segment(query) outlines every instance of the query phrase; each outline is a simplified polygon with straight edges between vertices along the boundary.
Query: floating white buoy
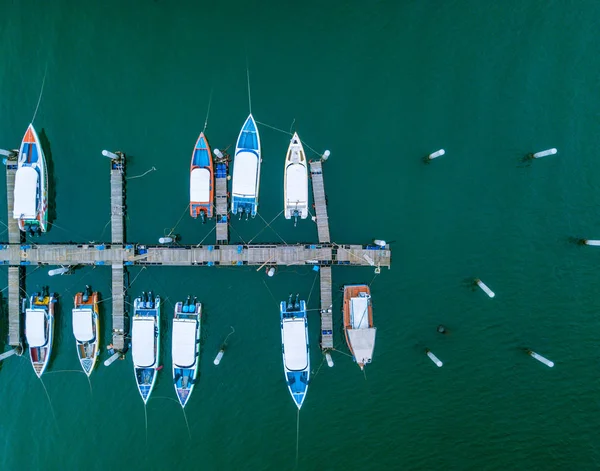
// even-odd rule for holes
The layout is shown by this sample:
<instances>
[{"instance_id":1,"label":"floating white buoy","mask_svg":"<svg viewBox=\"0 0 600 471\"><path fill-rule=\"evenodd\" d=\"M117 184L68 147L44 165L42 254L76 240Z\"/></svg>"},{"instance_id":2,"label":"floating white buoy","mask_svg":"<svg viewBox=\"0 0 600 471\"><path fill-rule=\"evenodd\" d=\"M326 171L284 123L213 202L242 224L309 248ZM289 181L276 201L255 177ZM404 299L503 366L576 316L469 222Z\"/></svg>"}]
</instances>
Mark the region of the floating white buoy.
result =
<instances>
[{"instance_id":1,"label":"floating white buoy","mask_svg":"<svg viewBox=\"0 0 600 471\"><path fill-rule=\"evenodd\" d=\"M322 156L323 157L321 157L323 161L325 161L329 158L330 154L330 151L329 150L325 150L325 151Z\"/></svg>"},{"instance_id":2,"label":"floating white buoy","mask_svg":"<svg viewBox=\"0 0 600 471\"><path fill-rule=\"evenodd\" d=\"M173 238L171 237L163 237L159 238L159 243L164 244L172 243L173 242Z\"/></svg>"},{"instance_id":3,"label":"floating white buoy","mask_svg":"<svg viewBox=\"0 0 600 471\"><path fill-rule=\"evenodd\" d=\"M103 150L102 153L103 156L113 159L118 159L119 157L118 155L114 153L107 150Z\"/></svg>"},{"instance_id":4,"label":"floating white buoy","mask_svg":"<svg viewBox=\"0 0 600 471\"><path fill-rule=\"evenodd\" d=\"M267 271L267 275L270 277L273 277L275 273L275 269L274 267L270 267Z\"/></svg>"},{"instance_id":5,"label":"floating white buoy","mask_svg":"<svg viewBox=\"0 0 600 471\"><path fill-rule=\"evenodd\" d=\"M443 362L434 354L429 350L426 350L427 356L435 363L437 367L441 367L443 366Z\"/></svg>"},{"instance_id":6,"label":"floating white buoy","mask_svg":"<svg viewBox=\"0 0 600 471\"><path fill-rule=\"evenodd\" d=\"M479 287L491 298L493 298L495 297L495 293L484 283L479 279L476 279L476 282Z\"/></svg>"},{"instance_id":7,"label":"floating white buoy","mask_svg":"<svg viewBox=\"0 0 600 471\"><path fill-rule=\"evenodd\" d=\"M535 359L542 363L551 368L554 366L554 362L542 356L537 353L532 351L528 351L528 354Z\"/></svg>"},{"instance_id":8,"label":"floating white buoy","mask_svg":"<svg viewBox=\"0 0 600 471\"><path fill-rule=\"evenodd\" d=\"M109 366L120 357L120 352L115 352L111 357L107 359L104 363L105 366Z\"/></svg>"},{"instance_id":9,"label":"floating white buoy","mask_svg":"<svg viewBox=\"0 0 600 471\"><path fill-rule=\"evenodd\" d=\"M553 155L557 153L557 149L556 148L553 148L539 152L533 154L533 158L539 158L544 157L549 155Z\"/></svg>"},{"instance_id":10,"label":"floating white buoy","mask_svg":"<svg viewBox=\"0 0 600 471\"><path fill-rule=\"evenodd\" d=\"M223 158L223 156L222 152L218 149L214 149L213 152L218 158Z\"/></svg>"},{"instance_id":11,"label":"floating white buoy","mask_svg":"<svg viewBox=\"0 0 600 471\"><path fill-rule=\"evenodd\" d=\"M13 349L0 355L0 361L1 361L14 355L17 354L17 348Z\"/></svg>"},{"instance_id":12,"label":"floating white buoy","mask_svg":"<svg viewBox=\"0 0 600 471\"><path fill-rule=\"evenodd\" d=\"M600 240L584 240L584 244L586 245L593 246L600 246Z\"/></svg>"},{"instance_id":13,"label":"floating white buoy","mask_svg":"<svg viewBox=\"0 0 600 471\"><path fill-rule=\"evenodd\" d=\"M60 268L52 269L48 271L48 275L51 276L62 275L68 273L69 269L68 267L62 267Z\"/></svg>"},{"instance_id":14,"label":"floating white buoy","mask_svg":"<svg viewBox=\"0 0 600 471\"><path fill-rule=\"evenodd\" d=\"M327 363L329 367L333 367L334 366L334 362L333 361L330 353L328 352L327 351L325 355L327 362Z\"/></svg>"},{"instance_id":15,"label":"floating white buoy","mask_svg":"<svg viewBox=\"0 0 600 471\"><path fill-rule=\"evenodd\" d=\"M380 247L385 247L386 245L386 241L384 240L374 239L374 244Z\"/></svg>"},{"instance_id":16,"label":"floating white buoy","mask_svg":"<svg viewBox=\"0 0 600 471\"><path fill-rule=\"evenodd\" d=\"M428 158L430 160L434 159L445 154L445 150L443 149L441 149L429 155Z\"/></svg>"},{"instance_id":17,"label":"floating white buoy","mask_svg":"<svg viewBox=\"0 0 600 471\"><path fill-rule=\"evenodd\" d=\"M214 360L214 365L219 365L224 355L224 351L222 348L218 353Z\"/></svg>"}]
</instances>

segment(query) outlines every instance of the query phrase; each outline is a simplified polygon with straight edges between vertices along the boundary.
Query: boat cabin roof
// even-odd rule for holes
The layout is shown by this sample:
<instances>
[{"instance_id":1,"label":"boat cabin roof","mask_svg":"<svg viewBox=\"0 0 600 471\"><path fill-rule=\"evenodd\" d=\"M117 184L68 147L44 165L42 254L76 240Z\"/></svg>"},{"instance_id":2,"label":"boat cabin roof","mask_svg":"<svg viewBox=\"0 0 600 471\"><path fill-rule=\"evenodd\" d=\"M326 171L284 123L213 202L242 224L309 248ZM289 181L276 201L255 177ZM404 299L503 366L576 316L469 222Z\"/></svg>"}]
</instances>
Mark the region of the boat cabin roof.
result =
<instances>
[{"instance_id":1,"label":"boat cabin roof","mask_svg":"<svg viewBox=\"0 0 600 471\"><path fill-rule=\"evenodd\" d=\"M172 346L172 360L174 365L183 368L189 368L195 365L196 359L196 335L197 321L190 319L174 319L173 323Z\"/></svg>"},{"instance_id":2,"label":"boat cabin roof","mask_svg":"<svg viewBox=\"0 0 600 471\"><path fill-rule=\"evenodd\" d=\"M147 368L154 366L156 361L155 356L155 317L134 317L132 324L132 358L135 367Z\"/></svg>"},{"instance_id":3,"label":"boat cabin roof","mask_svg":"<svg viewBox=\"0 0 600 471\"><path fill-rule=\"evenodd\" d=\"M30 166L22 166L17 170L15 178L13 217L15 219L35 219L37 215L37 194L39 174L36 169Z\"/></svg>"},{"instance_id":4,"label":"boat cabin roof","mask_svg":"<svg viewBox=\"0 0 600 471\"><path fill-rule=\"evenodd\" d=\"M284 319L282 331L283 343L283 353L286 368L291 371L300 371L306 369L308 365L308 354L306 333L305 322L305 318L297 318L293 319Z\"/></svg>"},{"instance_id":5,"label":"boat cabin roof","mask_svg":"<svg viewBox=\"0 0 600 471\"><path fill-rule=\"evenodd\" d=\"M26 309L26 315L25 313L26 323L25 327L27 342L30 347L41 347L47 344L46 325L46 314L45 310L39 309Z\"/></svg>"},{"instance_id":6,"label":"boat cabin roof","mask_svg":"<svg viewBox=\"0 0 600 471\"><path fill-rule=\"evenodd\" d=\"M363 329L351 329L347 330L348 337L356 362L364 364L371 362L375 343L376 332L376 328L367 328Z\"/></svg>"},{"instance_id":7,"label":"boat cabin roof","mask_svg":"<svg viewBox=\"0 0 600 471\"><path fill-rule=\"evenodd\" d=\"M256 188L258 168L258 156L255 152L241 150L235 157L232 182L232 194L236 196L251 197L256 197Z\"/></svg>"},{"instance_id":8,"label":"boat cabin roof","mask_svg":"<svg viewBox=\"0 0 600 471\"><path fill-rule=\"evenodd\" d=\"M201 203L206 203L210 202L211 171L205 168L195 168L191 171L190 178L190 202Z\"/></svg>"},{"instance_id":9,"label":"boat cabin roof","mask_svg":"<svg viewBox=\"0 0 600 471\"><path fill-rule=\"evenodd\" d=\"M308 179L306 166L299 164L292 164L287 167L286 174L286 193L288 204L307 204L308 196Z\"/></svg>"},{"instance_id":10,"label":"boat cabin roof","mask_svg":"<svg viewBox=\"0 0 600 471\"><path fill-rule=\"evenodd\" d=\"M352 328L355 329L365 329L369 328L369 314L368 310L370 297L368 296L360 296L351 298L350 303L350 313Z\"/></svg>"},{"instance_id":11,"label":"boat cabin roof","mask_svg":"<svg viewBox=\"0 0 600 471\"><path fill-rule=\"evenodd\" d=\"M87 342L92 341L95 337L93 326L94 323L93 318L93 313L92 309L72 309L72 322L74 335L77 341L82 342Z\"/></svg>"}]
</instances>

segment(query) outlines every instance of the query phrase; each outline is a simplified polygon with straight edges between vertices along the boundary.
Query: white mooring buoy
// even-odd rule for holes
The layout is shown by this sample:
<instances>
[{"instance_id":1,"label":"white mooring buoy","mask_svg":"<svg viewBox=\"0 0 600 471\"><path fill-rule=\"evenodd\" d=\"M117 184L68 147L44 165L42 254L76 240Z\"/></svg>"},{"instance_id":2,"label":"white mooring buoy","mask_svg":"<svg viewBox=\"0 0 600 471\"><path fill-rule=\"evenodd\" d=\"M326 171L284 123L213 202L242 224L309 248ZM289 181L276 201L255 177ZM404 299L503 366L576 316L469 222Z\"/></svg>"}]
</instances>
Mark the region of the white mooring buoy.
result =
<instances>
[{"instance_id":1,"label":"white mooring buoy","mask_svg":"<svg viewBox=\"0 0 600 471\"><path fill-rule=\"evenodd\" d=\"M329 158L330 154L330 151L329 150L325 150L325 151L322 156L321 158L324 162L325 161Z\"/></svg>"},{"instance_id":2,"label":"white mooring buoy","mask_svg":"<svg viewBox=\"0 0 600 471\"><path fill-rule=\"evenodd\" d=\"M67 267L62 267L60 268L52 269L48 271L48 275L50 276L63 275L69 272L69 268Z\"/></svg>"},{"instance_id":3,"label":"white mooring buoy","mask_svg":"<svg viewBox=\"0 0 600 471\"><path fill-rule=\"evenodd\" d=\"M584 244L586 245L593 246L600 246L600 240L584 240Z\"/></svg>"},{"instance_id":4,"label":"white mooring buoy","mask_svg":"<svg viewBox=\"0 0 600 471\"><path fill-rule=\"evenodd\" d=\"M107 359L104 363L105 366L109 366L120 357L120 352L115 352L111 357Z\"/></svg>"},{"instance_id":5,"label":"white mooring buoy","mask_svg":"<svg viewBox=\"0 0 600 471\"><path fill-rule=\"evenodd\" d=\"M222 159L224 156L221 151L217 148L215 148L214 150L213 148L213 153L214 153L216 157Z\"/></svg>"},{"instance_id":6,"label":"white mooring buoy","mask_svg":"<svg viewBox=\"0 0 600 471\"><path fill-rule=\"evenodd\" d=\"M380 247L385 248L386 244L386 241L384 240L374 239L374 244Z\"/></svg>"},{"instance_id":7,"label":"white mooring buoy","mask_svg":"<svg viewBox=\"0 0 600 471\"><path fill-rule=\"evenodd\" d=\"M102 155L109 158L114 160L119 158L120 157L116 154L107 150L103 150L102 153Z\"/></svg>"},{"instance_id":8,"label":"white mooring buoy","mask_svg":"<svg viewBox=\"0 0 600 471\"><path fill-rule=\"evenodd\" d=\"M529 349L528 353L530 356L542 363L551 368L554 366L554 362L542 356L537 353L530 350Z\"/></svg>"},{"instance_id":9,"label":"white mooring buoy","mask_svg":"<svg viewBox=\"0 0 600 471\"><path fill-rule=\"evenodd\" d=\"M330 353L328 352L326 352L325 355L327 363L329 367L333 367L334 366L334 362L333 361Z\"/></svg>"},{"instance_id":10,"label":"white mooring buoy","mask_svg":"<svg viewBox=\"0 0 600 471\"><path fill-rule=\"evenodd\" d=\"M551 155L555 155L557 153L557 149L556 148L552 148L539 152L535 153L531 156L534 158L540 158Z\"/></svg>"},{"instance_id":11,"label":"white mooring buoy","mask_svg":"<svg viewBox=\"0 0 600 471\"><path fill-rule=\"evenodd\" d=\"M441 149L429 155L428 158L430 160L437 158L437 157L445 155L445 150L443 149Z\"/></svg>"},{"instance_id":12,"label":"white mooring buoy","mask_svg":"<svg viewBox=\"0 0 600 471\"><path fill-rule=\"evenodd\" d=\"M490 298L494 298L495 297L495 293L484 283L479 279L475 279L476 283Z\"/></svg>"},{"instance_id":13,"label":"white mooring buoy","mask_svg":"<svg viewBox=\"0 0 600 471\"><path fill-rule=\"evenodd\" d=\"M437 367L441 367L443 366L443 362L434 354L428 349L426 351L427 356L431 359L432 362L436 364Z\"/></svg>"},{"instance_id":14,"label":"white mooring buoy","mask_svg":"<svg viewBox=\"0 0 600 471\"><path fill-rule=\"evenodd\" d=\"M224 355L224 349L221 349L218 353L214 360L214 365L219 365Z\"/></svg>"},{"instance_id":15,"label":"white mooring buoy","mask_svg":"<svg viewBox=\"0 0 600 471\"><path fill-rule=\"evenodd\" d=\"M275 273L275 269L274 267L270 267L267 271L267 275L270 277L273 277Z\"/></svg>"},{"instance_id":16,"label":"white mooring buoy","mask_svg":"<svg viewBox=\"0 0 600 471\"><path fill-rule=\"evenodd\" d=\"M162 244L166 244L173 243L173 238L171 237L163 237L159 238L159 243Z\"/></svg>"}]
</instances>

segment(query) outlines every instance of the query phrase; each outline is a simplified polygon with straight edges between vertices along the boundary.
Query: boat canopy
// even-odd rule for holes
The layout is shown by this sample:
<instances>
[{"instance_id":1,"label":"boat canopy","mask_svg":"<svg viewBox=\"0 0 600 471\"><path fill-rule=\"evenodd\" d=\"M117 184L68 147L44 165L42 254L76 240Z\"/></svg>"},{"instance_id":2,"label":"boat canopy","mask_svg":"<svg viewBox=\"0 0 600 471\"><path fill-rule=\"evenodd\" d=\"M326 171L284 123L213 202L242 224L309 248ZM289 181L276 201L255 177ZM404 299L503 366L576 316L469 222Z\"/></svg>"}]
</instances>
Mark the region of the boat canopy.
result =
<instances>
[{"instance_id":1,"label":"boat canopy","mask_svg":"<svg viewBox=\"0 0 600 471\"><path fill-rule=\"evenodd\" d=\"M189 368L195 365L196 357L196 335L197 321L189 319L174 319L173 323L172 346L172 360L174 365L183 368Z\"/></svg>"},{"instance_id":2,"label":"boat canopy","mask_svg":"<svg viewBox=\"0 0 600 471\"><path fill-rule=\"evenodd\" d=\"M93 313L92 309L72 309L72 319L74 336L78 342L88 342L93 340L95 336L93 329Z\"/></svg>"},{"instance_id":3,"label":"boat canopy","mask_svg":"<svg viewBox=\"0 0 600 471\"><path fill-rule=\"evenodd\" d=\"M156 361L155 356L155 317L134 317L132 325L132 355L134 367L147 368L154 366Z\"/></svg>"},{"instance_id":4,"label":"boat canopy","mask_svg":"<svg viewBox=\"0 0 600 471\"><path fill-rule=\"evenodd\" d=\"M376 332L376 328L366 328L364 329L348 329L347 332L350 345L354 354L354 357L357 363L365 364L370 362L372 358L375 342Z\"/></svg>"},{"instance_id":5,"label":"boat canopy","mask_svg":"<svg viewBox=\"0 0 600 471\"><path fill-rule=\"evenodd\" d=\"M41 347L47 344L46 327L46 311L39 309L27 309L26 312L26 326L25 326L27 342L30 347Z\"/></svg>"},{"instance_id":6,"label":"boat canopy","mask_svg":"<svg viewBox=\"0 0 600 471\"><path fill-rule=\"evenodd\" d=\"M292 164L287 167L286 176L286 188L287 204L294 204L298 203L300 205L307 204L308 194L308 187L307 170L305 166L300 164Z\"/></svg>"},{"instance_id":7,"label":"boat canopy","mask_svg":"<svg viewBox=\"0 0 600 471\"><path fill-rule=\"evenodd\" d=\"M370 297L364 297L360 296L351 298L350 303L350 313L352 328L355 329L367 329L369 326L369 320L368 305Z\"/></svg>"},{"instance_id":8,"label":"boat canopy","mask_svg":"<svg viewBox=\"0 0 600 471\"><path fill-rule=\"evenodd\" d=\"M190 178L190 202L196 202L201 203L210 202L210 192L211 174L209 170L205 168L195 168L191 171Z\"/></svg>"},{"instance_id":9,"label":"boat canopy","mask_svg":"<svg viewBox=\"0 0 600 471\"><path fill-rule=\"evenodd\" d=\"M258 167L258 156L253 152L241 150L235 157L234 164L232 190L232 195L236 196L251 197L256 197L256 190Z\"/></svg>"},{"instance_id":10,"label":"boat canopy","mask_svg":"<svg viewBox=\"0 0 600 471\"><path fill-rule=\"evenodd\" d=\"M286 368L291 371L300 371L306 369L308 365L308 354L306 333L305 318L296 318L294 319L283 319L283 352Z\"/></svg>"},{"instance_id":11,"label":"boat canopy","mask_svg":"<svg viewBox=\"0 0 600 471\"><path fill-rule=\"evenodd\" d=\"M22 166L17 170L15 178L13 219L35 219L37 215L37 196L39 175L35 168L28 166Z\"/></svg>"}]
</instances>

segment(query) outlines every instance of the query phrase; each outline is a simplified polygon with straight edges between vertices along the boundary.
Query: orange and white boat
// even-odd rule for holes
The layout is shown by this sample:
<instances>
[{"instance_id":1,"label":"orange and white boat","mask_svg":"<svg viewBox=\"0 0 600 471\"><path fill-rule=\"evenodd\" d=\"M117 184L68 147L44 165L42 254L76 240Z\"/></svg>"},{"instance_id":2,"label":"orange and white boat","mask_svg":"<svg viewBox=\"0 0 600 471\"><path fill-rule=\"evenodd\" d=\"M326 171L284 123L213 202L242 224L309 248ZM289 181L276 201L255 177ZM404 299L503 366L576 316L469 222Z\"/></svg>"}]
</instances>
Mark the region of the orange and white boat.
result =
<instances>
[{"instance_id":1,"label":"orange and white boat","mask_svg":"<svg viewBox=\"0 0 600 471\"><path fill-rule=\"evenodd\" d=\"M77 352L80 363L86 375L89 377L93 370L97 359L99 355L99 336L100 332L99 319L99 312L98 308L99 296L98 292L92 292L88 284L84 292L80 292L75 295L74 302L74 308L72 311L72 317L73 331L76 342Z\"/></svg>"},{"instance_id":2,"label":"orange and white boat","mask_svg":"<svg viewBox=\"0 0 600 471\"><path fill-rule=\"evenodd\" d=\"M347 343L355 361L356 361L362 370L365 364L371 363L375 344L376 333L376 329L373 325L373 316L370 289L368 285L348 285L344 287L344 299L343 306L344 328Z\"/></svg>"},{"instance_id":3,"label":"orange and white boat","mask_svg":"<svg viewBox=\"0 0 600 471\"><path fill-rule=\"evenodd\" d=\"M194 218L200 217L204 220L213 216L214 178L213 161L210 147L203 132L199 136L193 151L191 160L190 177L190 215Z\"/></svg>"}]
</instances>

